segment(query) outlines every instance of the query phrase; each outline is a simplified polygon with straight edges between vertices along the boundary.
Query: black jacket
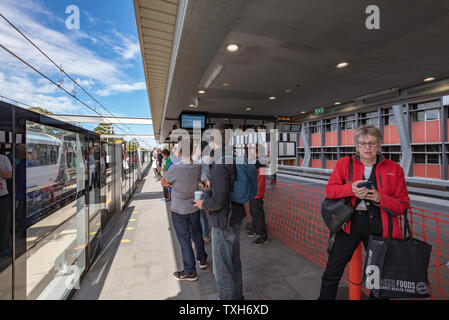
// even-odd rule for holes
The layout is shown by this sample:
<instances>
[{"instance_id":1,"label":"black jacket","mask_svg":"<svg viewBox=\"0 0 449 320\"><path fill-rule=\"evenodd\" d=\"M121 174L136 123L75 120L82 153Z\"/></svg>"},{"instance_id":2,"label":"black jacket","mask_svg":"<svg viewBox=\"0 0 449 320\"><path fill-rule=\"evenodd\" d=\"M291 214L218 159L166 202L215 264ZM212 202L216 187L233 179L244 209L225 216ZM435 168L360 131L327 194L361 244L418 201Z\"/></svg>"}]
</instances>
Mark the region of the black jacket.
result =
<instances>
[{"instance_id":1,"label":"black jacket","mask_svg":"<svg viewBox=\"0 0 449 320\"><path fill-rule=\"evenodd\" d=\"M234 164L218 164L214 162L211 166L210 183L211 188L203 204L205 210L209 211L208 218L209 223L215 228L226 229L242 221L245 216L244 205L230 201L230 194L232 190L236 174L236 169Z\"/></svg>"}]
</instances>

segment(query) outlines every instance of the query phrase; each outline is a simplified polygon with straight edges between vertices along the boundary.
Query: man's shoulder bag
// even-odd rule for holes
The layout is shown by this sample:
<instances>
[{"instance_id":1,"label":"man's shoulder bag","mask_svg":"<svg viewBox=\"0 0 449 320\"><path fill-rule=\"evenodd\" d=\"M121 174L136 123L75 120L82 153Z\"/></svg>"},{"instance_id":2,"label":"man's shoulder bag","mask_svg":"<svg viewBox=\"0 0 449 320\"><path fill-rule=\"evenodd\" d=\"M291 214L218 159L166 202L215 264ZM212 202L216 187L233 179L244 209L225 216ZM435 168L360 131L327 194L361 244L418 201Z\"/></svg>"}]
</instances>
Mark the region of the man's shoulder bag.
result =
<instances>
[{"instance_id":1,"label":"man's shoulder bag","mask_svg":"<svg viewBox=\"0 0 449 320\"><path fill-rule=\"evenodd\" d=\"M332 199L328 199L327 195L321 205L321 215L325 224L329 229L331 234L327 251L329 253L331 252L335 239L336 234L342 229L343 225L349 221L354 211L354 210L350 202L350 198ZM352 181L353 175L353 161L351 156L350 160L349 175L349 183L353 182Z\"/></svg>"}]
</instances>

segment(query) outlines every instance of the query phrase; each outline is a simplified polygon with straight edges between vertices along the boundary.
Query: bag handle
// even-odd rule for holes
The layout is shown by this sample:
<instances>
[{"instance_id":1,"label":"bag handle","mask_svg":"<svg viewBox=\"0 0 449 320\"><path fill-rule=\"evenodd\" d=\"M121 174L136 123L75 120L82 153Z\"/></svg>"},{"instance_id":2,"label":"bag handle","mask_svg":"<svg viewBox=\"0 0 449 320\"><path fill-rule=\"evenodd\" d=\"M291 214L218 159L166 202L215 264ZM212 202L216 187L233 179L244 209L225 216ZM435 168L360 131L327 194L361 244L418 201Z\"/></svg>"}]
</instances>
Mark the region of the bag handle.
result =
<instances>
[{"instance_id":1,"label":"bag handle","mask_svg":"<svg viewBox=\"0 0 449 320\"><path fill-rule=\"evenodd\" d=\"M392 239L392 230L393 220L392 216L396 217L400 216L389 209L382 207L377 204L373 202L370 202L374 205L378 207L388 213L388 220L389 226L388 235L388 239ZM406 208L403 210L404 224L404 239L408 238L407 237L407 231L410 237L410 239L412 235L410 225L408 219L408 212Z\"/></svg>"}]
</instances>

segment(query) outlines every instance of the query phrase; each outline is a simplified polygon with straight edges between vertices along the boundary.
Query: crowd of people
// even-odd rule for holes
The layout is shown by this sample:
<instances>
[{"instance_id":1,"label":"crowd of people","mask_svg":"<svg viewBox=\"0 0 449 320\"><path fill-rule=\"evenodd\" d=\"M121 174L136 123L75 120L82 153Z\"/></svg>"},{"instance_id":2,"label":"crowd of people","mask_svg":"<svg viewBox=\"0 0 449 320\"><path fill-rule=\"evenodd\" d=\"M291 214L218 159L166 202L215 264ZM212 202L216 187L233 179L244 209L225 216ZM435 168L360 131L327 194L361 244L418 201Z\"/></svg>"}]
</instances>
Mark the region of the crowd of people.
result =
<instances>
[{"instance_id":1,"label":"crowd of people","mask_svg":"<svg viewBox=\"0 0 449 320\"><path fill-rule=\"evenodd\" d=\"M226 154L237 154L232 146L224 146L213 139L196 146L191 142L178 145L171 150L154 150L153 165L156 180L160 181L164 189L164 202L170 201L170 206L172 221L181 249L184 270L176 270L173 275L177 280L194 281L199 278L196 272L196 260L202 270L208 267L208 255L205 249L205 243L210 241L214 276L217 284L219 300L244 300L243 292L242 269L240 254L240 232L243 219L248 215L248 209L252 218L245 228L248 236L255 237L254 244L261 245L267 242L268 237L263 206L266 181L266 177L261 171L262 166L258 160L255 164L257 189L250 199L238 202L233 196L239 172L235 163L228 164L224 159ZM396 162L385 159L379 151L382 141L382 133L377 127L370 125L363 125L355 133L356 155L339 159L326 187L326 196L331 199L349 198L354 209L353 216L336 235L335 242L329 254L327 264L322 277L319 299L335 299L339 282L346 266L361 241L366 248L370 235L378 235L387 236L389 225L385 208L400 215L410 206L403 169ZM393 238L401 238L399 220L396 216L393 220ZM223 142L225 139L225 124L216 124L214 128L220 132ZM369 186L359 186L363 182L370 182ZM211 152L204 152L209 145ZM251 186L251 181L246 181L247 185ZM217 161L220 156L222 161Z\"/></svg>"}]
</instances>

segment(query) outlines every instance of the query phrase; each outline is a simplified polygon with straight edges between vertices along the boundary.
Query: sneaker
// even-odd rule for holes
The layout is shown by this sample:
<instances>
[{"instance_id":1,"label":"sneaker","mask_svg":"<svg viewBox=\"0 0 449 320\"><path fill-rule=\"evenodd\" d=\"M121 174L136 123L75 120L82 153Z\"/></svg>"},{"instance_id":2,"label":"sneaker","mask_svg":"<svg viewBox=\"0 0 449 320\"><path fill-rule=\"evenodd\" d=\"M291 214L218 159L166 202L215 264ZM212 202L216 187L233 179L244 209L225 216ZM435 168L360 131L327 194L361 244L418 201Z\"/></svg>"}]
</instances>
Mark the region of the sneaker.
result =
<instances>
[{"instance_id":1,"label":"sneaker","mask_svg":"<svg viewBox=\"0 0 449 320\"><path fill-rule=\"evenodd\" d=\"M254 241L255 246L256 245L262 245L268 242L268 238L267 238L260 236Z\"/></svg>"},{"instance_id":2,"label":"sneaker","mask_svg":"<svg viewBox=\"0 0 449 320\"><path fill-rule=\"evenodd\" d=\"M198 261L200 262L200 268L202 269L206 269L208 267L207 260L208 259L206 259Z\"/></svg>"},{"instance_id":3,"label":"sneaker","mask_svg":"<svg viewBox=\"0 0 449 320\"><path fill-rule=\"evenodd\" d=\"M165 199L161 199L160 202L165 203L169 201Z\"/></svg>"},{"instance_id":4,"label":"sneaker","mask_svg":"<svg viewBox=\"0 0 449 320\"><path fill-rule=\"evenodd\" d=\"M247 229L246 232L249 238L250 237L255 237L258 235L251 229Z\"/></svg>"},{"instance_id":5,"label":"sneaker","mask_svg":"<svg viewBox=\"0 0 449 320\"><path fill-rule=\"evenodd\" d=\"M183 281L196 281L197 279L197 275L195 271L190 274L188 274L183 271L177 271L173 273L173 275L176 280Z\"/></svg>"},{"instance_id":6,"label":"sneaker","mask_svg":"<svg viewBox=\"0 0 449 320\"><path fill-rule=\"evenodd\" d=\"M209 235L205 235L204 237L203 235L203 241L206 243L210 243L211 240Z\"/></svg>"}]
</instances>

